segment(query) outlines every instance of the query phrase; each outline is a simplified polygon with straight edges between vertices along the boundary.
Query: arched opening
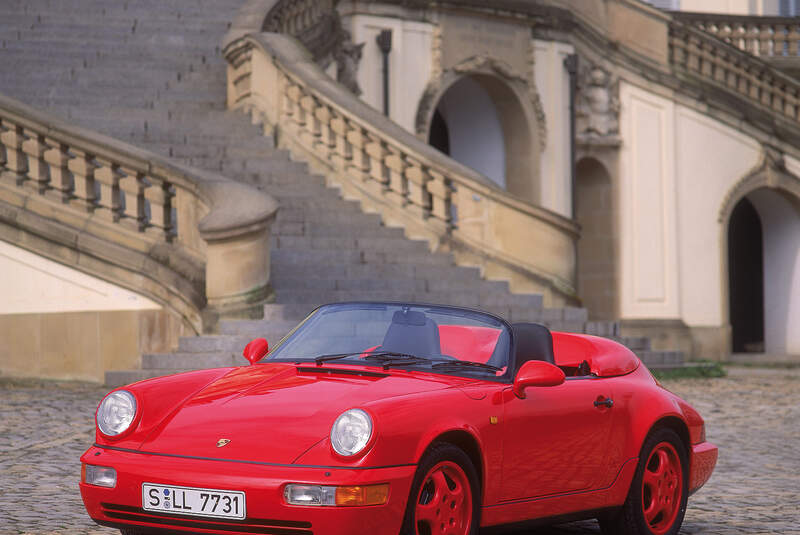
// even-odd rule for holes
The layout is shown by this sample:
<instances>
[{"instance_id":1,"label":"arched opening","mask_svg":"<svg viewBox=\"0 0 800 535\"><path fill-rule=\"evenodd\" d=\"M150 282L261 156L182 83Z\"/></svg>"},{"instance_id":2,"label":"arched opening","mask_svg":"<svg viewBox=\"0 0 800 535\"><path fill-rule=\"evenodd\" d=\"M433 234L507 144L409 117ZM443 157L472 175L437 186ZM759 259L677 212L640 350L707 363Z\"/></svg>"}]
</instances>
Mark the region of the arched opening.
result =
<instances>
[{"instance_id":1,"label":"arched opening","mask_svg":"<svg viewBox=\"0 0 800 535\"><path fill-rule=\"evenodd\" d=\"M588 310L590 319L602 319L606 320L617 317L615 303L617 291L615 251L614 242L614 208L610 174L600 162L592 158L583 158L576 164L576 220L581 226L581 236L577 244L578 267L577 282L578 294L583 304Z\"/></svg>"},{"instance_id":2,"label":"arched opening","mask_svg":"<svg viewBox=\"0 0 800 535\"><path fill-rule=\"evenodd\" d=\"M762 226L758 213L748 198L743 198L734 208L730 217L728 239L729 289L730 322L732 329L732 352L764 352L764 294Z\"/></svg>"},{"instance_id":3,"label":"arched opening","mask_svg":"<svg viewBox=\"0 0 800 535\"><path fill-rule=\"evenodd\" d=\"M428 124L428 143L461 163L481 173L511 193L529 202L538 202L538 151L533 142L532 129L528 123L529 115L514 90L499 78L486 74L470 74L459 78L447 88L438 100Z\"/></svg>"},{"instance_id":4,"label":"arched opening","mask_svg":"<svg viewBox=\"0 0 800 535\"><path fill-rule=\"evenodd\" d=\"M761 188L750 193L737 203L731 213L728 226L729 316L732 330L732 352L747 352L781 354L800 354L800 296L800 209L798 201L773 189Z\"/></svg>"}]
</instances>

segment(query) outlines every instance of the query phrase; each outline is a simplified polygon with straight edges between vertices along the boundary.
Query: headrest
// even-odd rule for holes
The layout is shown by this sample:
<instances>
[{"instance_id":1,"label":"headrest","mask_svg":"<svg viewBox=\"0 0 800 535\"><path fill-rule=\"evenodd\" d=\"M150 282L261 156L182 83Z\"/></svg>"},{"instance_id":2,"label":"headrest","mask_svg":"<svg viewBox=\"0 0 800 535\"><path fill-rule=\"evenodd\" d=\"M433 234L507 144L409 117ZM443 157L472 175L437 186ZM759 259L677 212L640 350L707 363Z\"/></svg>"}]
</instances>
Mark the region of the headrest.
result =
<instances>
[{"instance_id":1,"label":"headrest","mask_svg":"<svg viewBox=\"0 0 800 535\"><path fill-rule=\"evenodd\" d=\"M514 359L515 371L519 369L524 363L530 360L539 360L555 364L552 336L549 330L544 325L533 323L513 323L512 328L515 348L514 355Z\"/></svg>"},{"instance_id":2,"label":"headrest","mask_svg":"<svg viewBox=\"0 0 800 535\"><path fill-rule=\"evenodd\" d=\"M423 312L413 311L397 311L393 314L392 323L396 324L418 326L424 326L427 318Z\"/></svg>"}]
</instances>

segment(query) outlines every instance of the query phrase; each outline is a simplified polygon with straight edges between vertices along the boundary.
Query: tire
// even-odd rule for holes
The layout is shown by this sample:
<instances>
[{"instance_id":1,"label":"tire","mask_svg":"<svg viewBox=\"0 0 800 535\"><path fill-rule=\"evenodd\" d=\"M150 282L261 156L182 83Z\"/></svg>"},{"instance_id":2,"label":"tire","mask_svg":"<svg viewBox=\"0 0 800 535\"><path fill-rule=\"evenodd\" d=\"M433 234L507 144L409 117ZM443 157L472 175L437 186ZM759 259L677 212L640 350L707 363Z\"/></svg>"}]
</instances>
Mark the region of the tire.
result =
<instances>
[{"instance_id":1,"label":"tire","mask_svg":"<svg viewBox=\"0 0 800 535\"><path fill-rule=\"evenodd\" d=\"M626 500L621 509L598 518L603 535L677 535L682 524L686 509L688 496L688 460L685 446L675 431L667 428L661 428L651 433L644 443L638 465Z\"/></svg>"},{"instance_id":2,"label":"tire","mask_svg":"<svg viewBox=\"0 0 800 535\"><path fill-rule=\"evenodd\" d=\"M463 450L449 443L437 443L430 447L420 461L412 484L403 524L402 535L477 535L480 519L480 487L476 470L472 462Z\"/></svg>"}]
</instances>

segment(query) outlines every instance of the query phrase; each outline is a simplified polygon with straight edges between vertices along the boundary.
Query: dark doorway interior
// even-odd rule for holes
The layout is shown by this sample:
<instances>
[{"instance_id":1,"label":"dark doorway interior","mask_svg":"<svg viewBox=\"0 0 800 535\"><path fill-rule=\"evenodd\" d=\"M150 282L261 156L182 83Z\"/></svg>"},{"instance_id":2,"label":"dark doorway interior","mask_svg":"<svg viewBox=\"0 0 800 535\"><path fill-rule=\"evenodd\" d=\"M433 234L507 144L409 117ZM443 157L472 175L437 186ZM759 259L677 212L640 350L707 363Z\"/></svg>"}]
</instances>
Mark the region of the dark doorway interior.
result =
<instances>
[{"instance_id":1,"label":"dark doorway interior","mask_svg":"<svg viewBox=\"0 0 800 535\"><path fill-rule=\"evenodd\" d=\"M732 329L732 350L737 353L746 352L764 352L764 293L763 240L761 220L753 204L745 198L736 205L730 217L728 237L728 257L729 275L730 321Z\"/></svg>"},{"instance_id":2,"label":"dark doorway interior","mask_svg":"<svg viewBox=\"0 0 800 535\"><path fill-rule=\"evenodd\" d=\"M436 109L431 124L429 136L429 144L445 154L450 155L450 142L448 128L444 118L438 109Z\"/></svg>"}]
</instances>

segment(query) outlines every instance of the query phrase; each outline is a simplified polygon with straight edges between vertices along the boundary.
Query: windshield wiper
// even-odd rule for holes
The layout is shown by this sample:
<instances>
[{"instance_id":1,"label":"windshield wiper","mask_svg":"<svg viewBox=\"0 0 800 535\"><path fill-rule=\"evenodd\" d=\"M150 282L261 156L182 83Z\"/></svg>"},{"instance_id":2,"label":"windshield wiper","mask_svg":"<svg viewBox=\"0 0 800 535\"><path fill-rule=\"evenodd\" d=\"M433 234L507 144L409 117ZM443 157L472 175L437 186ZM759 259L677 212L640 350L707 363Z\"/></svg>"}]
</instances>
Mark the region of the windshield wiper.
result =
<instances>
[{"instance_id":1,"label":"windshield wiper","mask_svg":"<svg viewBox=\"0 0 800 535\"><path fill-rule=\"evenodd\" d=\"M383 351L377 351L368 354L363 357L365 360L376 361L380 363L384 369L388 369L390 366L402 364L415 364L430 363L431 359L410 354L397 352Z\"/></svg>"},{"instance_id":2,"label":"windshield wiper","mask_svg":"<svg viewBox=\"0 0 800 535\"><path fill-rule=\"evenodd\" d=\"M496 372L502 370L502 368L487 364L469 361L455 360L449 360L433 363L431 367L433 369L458 368L468 368L492 372Z\"/></svg>"},{"instance_id":3,"label":"windshield wiper","mask_svg":"<svg viewBox=\"0 0 800 535\"><path fill-rule=\"evenodd\" d=\"M350 352L352 353L329 354L321 355L314 358L315 363L319 366L324 362L334 360L341 359L353 356L362 354L362 352Z\"/></svg>"},{"instance_id":4,"label":"windshield wiper","mask_svg":"<svg viewBox=\"0 0 800 535\"><path fill-rule=\"evenodd\" d=\"M426 363L432 361L429 359L410 354L395 352L378 350L374 351L365 351L346 353L320 355L314 358L315 363L320 366L327 361L342 359L354 356L361 356L365 360L374 360L379 362L386 368L390 365L397 363Z\"/></svg>"}]
</instances>

